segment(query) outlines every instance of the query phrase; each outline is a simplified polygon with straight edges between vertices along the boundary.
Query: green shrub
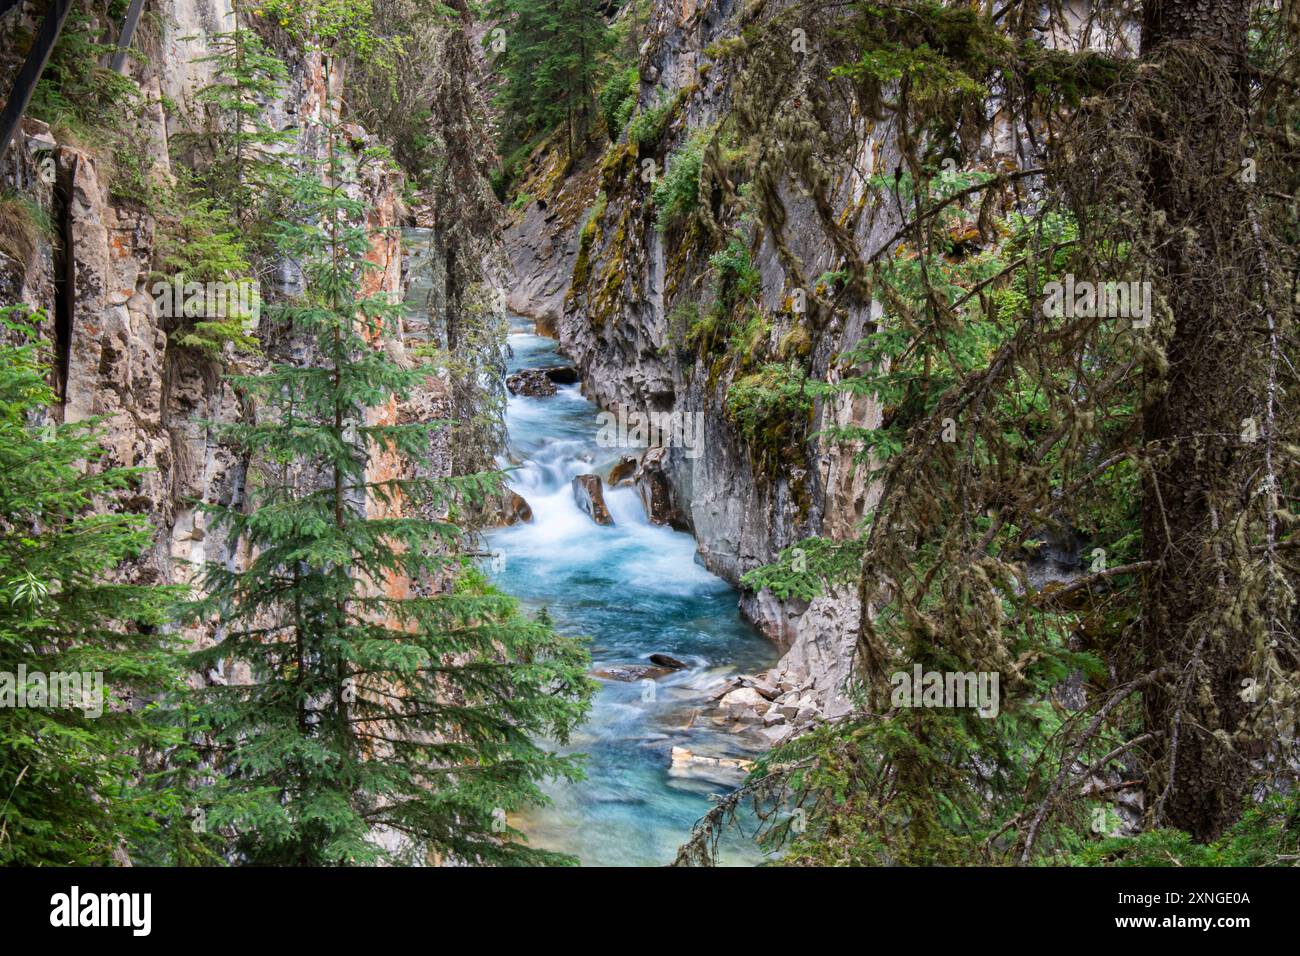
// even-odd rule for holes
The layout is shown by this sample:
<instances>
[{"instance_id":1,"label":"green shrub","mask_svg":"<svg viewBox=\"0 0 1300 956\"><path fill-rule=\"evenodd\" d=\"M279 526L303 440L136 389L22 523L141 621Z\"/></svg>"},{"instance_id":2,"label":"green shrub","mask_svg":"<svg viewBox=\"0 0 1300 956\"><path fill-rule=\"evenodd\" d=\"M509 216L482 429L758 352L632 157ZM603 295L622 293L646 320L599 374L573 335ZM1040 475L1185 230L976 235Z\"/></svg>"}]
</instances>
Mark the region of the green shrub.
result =
<instances>
[{"instance_id":1,"label":"green shrub","mask_svg":"<svg viewBox=\"0 0 1300 956\"><path fill-rule=\"evenodd\" d=\"M611 77L600 91L598 98L599 106L611 141L617 141L636 105L639 83L638 71L635 66L631 66Z\"/></svg>"},{"instance_id":2,"label":"green shrub","mask_svg":"<svg viewBox=\"0 0 1300 956\"><path fill-rule=\"evenodd\" d=\"M628 139L644 151L652 151L661 140L671 118L675 105L675 100L663 100L658 105L641 111L632 119L628 129Z\"/></svg>"},{"instance_id":3,"label":"green shrub","mask_svg":"<svg viewBox=\"0 0 1300 956\"><path fill-rule=\"evenodd\" d=\"M805 434L813 405L812 397L808 390L806 373L798 366L792 363L788 365L768 364L756 373L734 380L727 390L725 407L727 417L736 427L741 436L758 454L760 460L773 461L786 456L797 449Z\"/></svg>"},{"instance_id":4,"label":"green shrub","mask_svg":"<svg viewBox=\"0 0 1300 956\"><path fill-rule=\"evenodd\" d=\"M228 208L182 183L175 190L170 202L175 214L160 223L159 236L160 270L153 278L170 283L251 283L252 272L245 243L232 225L233 216ZM249 314L241 314L238 309L224 309L218 314L198 314L178 316L180 324L174 333L174 339L179 345L197 349L214 358L220 356L228 342L238 352L256 354L261 349L254 335L257 314L255 305Z\"/></svg>"},{"instance_id":5,"label":"green shrub","mask_svg":"<svg viewBox=\"0 0 1300 956\"><path fill-rule=\"evenodd\" d=\"M658 230L662 232L682 221L699 207L699 180L704 153L713 135L712 129L698 131L691 136L683 147L668 159L664 175L653 189L653 201L657 209L656 223Z\"/></svg>"},{"instance_id":6,"label":"green shrub","mask_svg":"<svg viewBox=\"0 0 1300 956\"><path fill-rule=\"evenodd\" d=\"M48 213L33 199L9 189L0 194L0 251L26 267L43 236L48 242L54 239L54 229Z\"/></svg>"},{"instance_id":7,"label":"green shrub","mask_svg":"<svg viewBox=\"0 0 1300 956\"><path fill-rule=\"evenodd\" d=\"M537 141L533 140L519 146L501 159L500 167L491 171L489 178L491 187L499 199L504 200L528 159L537 145Z\"/></svg>"},{"instance_id":8,"label":"green shrub","mask_svg":"<svg viewBox=\"0 0 1300 956\"><path fill-rule=\"evenodd\" d=\"M667 335L668 345L676 347L682 353L689 353L694 348L691 338L692 331L699 320L699 309L697 304L693 301L683 299L676 304L669 313L667 323Z\"/></svg>"},{"instance_id":9,"label":"green shrub","mask_svg":"<svg viewBox=\"0 0 1300 956\"><path fill-rule=\"evenodd\" d=\"M761 290L761 276L753 264L747 247L739 238L733 237L725 248L711 256L709 261L716 275L717 304L727 313L734 311L737 305L755 301Z\"/></svg>"},{"instance_id":10,"label":"green shrub","mask_svg":"<svg viewBox=\"0 0 1300 956\"><path fill-rule=\"evenodd\" d=\"M1300 851L1300 793L1276 795L1259 804L1252 804L1237 823L1213 843L1197 844L1187 832L1171 829L1151 830L1130 838L1109 838L1085 847L1069 860L1074 865L1136 867L1156 866L1239 867L1290 865Z\"/></svg>"}]
</instances>

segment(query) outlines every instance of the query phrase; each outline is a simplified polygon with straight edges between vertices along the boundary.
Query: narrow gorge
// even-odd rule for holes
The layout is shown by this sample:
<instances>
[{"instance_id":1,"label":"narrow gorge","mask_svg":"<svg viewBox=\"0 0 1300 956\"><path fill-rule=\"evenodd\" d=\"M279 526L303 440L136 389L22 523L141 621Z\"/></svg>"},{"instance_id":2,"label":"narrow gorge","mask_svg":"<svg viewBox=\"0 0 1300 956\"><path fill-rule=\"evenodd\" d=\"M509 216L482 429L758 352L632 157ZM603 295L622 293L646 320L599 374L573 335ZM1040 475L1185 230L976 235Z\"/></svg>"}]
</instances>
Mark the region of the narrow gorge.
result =
<instances>
[{"instance_id":1,"label":"narrow gorge","mask_svg":"<svg viewBox=\"0 0 1300 956\"><path fill-rule=\"evenodd\" d=\"M1300 407L1295 404L1300 13L1290 0L1115 2L1010 0L22 0L2 5L0 193L0 862L20 866L1275 866L1296 861ZM94 682L99 709L50 702L57 674Z\"/></svg>"}]
</instances>

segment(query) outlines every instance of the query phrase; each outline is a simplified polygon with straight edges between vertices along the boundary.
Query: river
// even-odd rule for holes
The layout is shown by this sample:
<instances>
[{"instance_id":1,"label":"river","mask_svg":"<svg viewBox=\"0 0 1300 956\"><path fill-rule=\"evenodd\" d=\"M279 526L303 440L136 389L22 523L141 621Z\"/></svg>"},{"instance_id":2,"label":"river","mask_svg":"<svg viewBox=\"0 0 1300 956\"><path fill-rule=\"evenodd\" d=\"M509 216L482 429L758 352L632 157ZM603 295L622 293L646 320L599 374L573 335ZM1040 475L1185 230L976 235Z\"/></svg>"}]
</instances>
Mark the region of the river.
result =
<instances>
[{"instance_id":1,"label":"river","mask_svg":"<svg viewBox=\"0 0 1300 956\"><path fill-rule=\"evenodd\" d=\"M642 683L603 679L590 716L567 749L587 754L585 781L546 787L553 804L514 820L536 846L575 854L584 865L659 865L671 862L695 821L711 807L709 795L735 788L741 773L671 759L674 745L699 755L746 756L745 741L713 717L710 697L731 673L763 670L776 660L776 648L738 615L736 591L696 562L692 536L649 524L633 487L606 488L606 501L615 526L599 526L575 504L570 480L583 472L603 475L627 449L601 448L596 441L598 408L582 396L577 385L562 386L550 397L510 396L506 415L512 487L529 502L534 521L489 533L496 584L532 609L547 608L558 630L590 638L595 671L611 664L647 664L650 653L666 653L690 667L656 679L652 688ZM565 364L553 340L537 335L528 320L511 317L509 370ZM723 842L721 863L752 864L761 858L752 844L737 833Z\"/></svg>"}]
</instances>

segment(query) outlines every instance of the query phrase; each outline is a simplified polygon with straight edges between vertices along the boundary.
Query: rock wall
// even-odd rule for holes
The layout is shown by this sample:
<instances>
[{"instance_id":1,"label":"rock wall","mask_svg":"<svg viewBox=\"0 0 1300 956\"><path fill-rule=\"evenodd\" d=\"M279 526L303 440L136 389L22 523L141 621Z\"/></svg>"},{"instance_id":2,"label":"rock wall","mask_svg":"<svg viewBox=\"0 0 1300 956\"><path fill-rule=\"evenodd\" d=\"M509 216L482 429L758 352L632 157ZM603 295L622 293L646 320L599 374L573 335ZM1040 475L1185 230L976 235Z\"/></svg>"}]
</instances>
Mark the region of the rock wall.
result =
<instances>
[{"instance_id":1,"label":"rock wall","mask_svg":"<svg viewBox=\"0 0 1300 956\"><path fill-rule=\"evenodd\" d=\"M532 196L506 232L513 270L510 306L553 332L582 372L585 393L605 408L701 415L704 426L699 452L675 445L667 449L667 466L678 502L689 502L688 515L704 566L737 586L743 574L808 536L847 537L871 506L873 492L850 447L810 439L795 458L776 470L761 465L728 418L724 400L732 376L679 347L682 333L672 316L679 303L707 297L709 245L679 234L659 232L644 162L654 160L658 173L693 133L726 117L745 66L713 56L718 44L735 41L752 18L737 0L660 0L654 4L641 54L639 108L673 101L672 119L659 148L648 154L622 137L598 155L585 156L568 179L558 176L553 155L536 155L519 192ZM825 713L843 713L857 617L856 596L838 590L816 598L811 605L745 590L740 610L788 652L775 670L796 687L811 689ZM846 210L856 248L870 252L894 232L899 221L892 211L865 206L866 179L892 161L889 130L876 130L868 118L843 116L842 133L853 146L833 168L831 192L836 206ZM840 265L833 244L799 187L788 181L781 186L789 224L781 240L802 263L804 276L817 276ZM770 235L760 237L754 262L761 277L761 306L772 322L766 344L774 350L804 323L792 309L793 282ZM813 374L833 381L840 373L835 359L872 328L870 306L832 317L807 343ZM877 425L881 411L872 399L845 397L816 402L808 435L839 424ZM789 84L793 88L819 83L824 64L811 57ZM763 17L774 17L790 4L776 0L760 5Z\"/></svg>"},{"instance_id":2,"label":"rock wall","mask_svg":"<svg viewBox=\"0 0 1300 956\"><path fill-rule=\"evenodd\" d=\"M181 583L191 581L205 561L224 561L237 568L245 556L216 529L205 528L193 502L241 503L249 461L219 441L208 422L231 422L257 415L224 380L227 373L254 373L268 361L306 354L310 346L264 320L258 334L266 356L248 357L228 351L219 362L175 343L151 291L159 266L156 211L111 195L111 161L30 118L0 162L0 183L40 209L53 227L17 256L0 250L0 304L22 303L45 310L51 319L44 326L57 361L65 400L49 412L57 420L102 419L108 453L97 467L127 466L145 469L136 488L103 507L146 514L157 533L152 549L121 573L138 582ZM161 182L173 176L168 145L176 133L197 128L202 110L196 94L213 79L211 64L196 62L211 52L212 37L234 25L228 0L164 0L156 9L158 34L142 38L148 58L128 68L143 95L144 108L128 119L152 147L150 176ZM282 95L266 105L265 116L276 129L298 131L298 140L286 149L320 159L324 148L317 120L337 114L342 77L311 53L289 62L290 80ZM399 233L401 180L395 172L368 172L356 189L366 203L374 233L369 259L378 267L366 276L366 294L382 290L401 297L406 279ZM446 389L433 378L409 403L370 410L374 420L427 420L446 415ZM409 470L409 463L381 455L370 465L377 478ZM264 296L293 287L299 276L287 263ZM450 473L446 449L436 449L432 467L438 474ZM372 137L359 127L346 128L352 144L369 145ZM212 640L214 628L206 625L189 635L196 643ZM406 345L400 338L379 343L401 357ZM210 674L208 680L225 681L230 675Z\"/></svg>"},{"instance_id":3,"label":"rock wall","mask_svg":"<svg viewBox=\"0 0 1300 956\"><path fill-rule=\"evenodd\" d=\"M696 450L671 442L664 455L676 502L687 514L704 565L733 584L807 537L850 538L877 502L860 446L817 437L827 429L878 427L884 411L874 396L839 393L815 399L801 446L775 463L745 440L727 409L728 388L747 370L744 356L720 358L691 344L682 317L701 313L717 298L709 259L735 235L748 248L758 279L757 303L765 324L745 348L776 361L798 360L811 378L832 384L857 371L842 356L875 330L881 307L847 297L828 307L849 256L862 263L887 247L904 223L899 204L877 202L871 179L903 168L893 114L877 117L832 71L862 53L843 38L843 9L795 10L791 0L655 0L640 53L638 110L645 113L666 104L667 128L655 143L630 142L628 132L575 161L566 177L553 149L537 151L518 190L524 201L506 234L514 271L510 306L559 337L562 349L580 368L586 393L605 408L701 417L704 438ZM740 610L787 651L769 681L814 694L824 714L847 711L846 680L851 672L859 610L853 589L833 588L808 604L742 588ZM704 155L697 212L685 223L658 228L654 187L698 131L716 128L748 140L751 177L769 177L779 216L739 215L715 156ZM1031 137L1018 136L992 96L988 131L962 137L961 151L986 170L1036 166ZM1059 36L1044 36L1044 43L1075 42Z\"/></svg>"}]
</instances>

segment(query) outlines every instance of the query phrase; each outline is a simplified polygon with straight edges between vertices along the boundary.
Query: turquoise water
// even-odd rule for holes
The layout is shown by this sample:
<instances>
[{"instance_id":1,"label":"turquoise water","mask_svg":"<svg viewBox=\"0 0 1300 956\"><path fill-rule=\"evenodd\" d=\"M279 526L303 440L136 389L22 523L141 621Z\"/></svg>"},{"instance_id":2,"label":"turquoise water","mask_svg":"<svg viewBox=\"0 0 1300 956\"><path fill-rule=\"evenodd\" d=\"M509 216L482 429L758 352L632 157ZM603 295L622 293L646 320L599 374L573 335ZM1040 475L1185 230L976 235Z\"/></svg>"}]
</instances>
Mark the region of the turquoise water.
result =
<instances>
[{"instance_id":1,"label":"turquoise water","mask_svg":"<svg viewBox=\"0 0 1300 956\"><path fill-rule=\"evenodd\" d=\"M688 669L656 679L652 690L638 682L603 680L590 717L567 749L588 754L585 782L549 786L553 805L515 821L535 845L571 853L587 865L659 865L671 862L695 821L711 807L709 795L729 791L740 781L736 774L711 768L672 769L672 746L714 756L751 756L755 745L714 720L710 697L730 673L761 671L776 661L776 648L738 616L736 591L696 563L692 536L649 524L633 488L606 489L606 501L616 525L601 528L576 506L569 482L580 473L604 474L627 449L600 448L595 441L598 408L582 397L576 384L545 398L510 397L507 411L512 487L530 503L534 522L490 533L495 582L532 609L546 607L560 631L590 637L595 670L606 664L647 664L650 653L664 652L690 665ZM510 370L565 363L552 340L533 334L531 322L512 318ZM753 863L759 854L738 834L723 843L722 863Z\"/></svg>"}]
</instances>

